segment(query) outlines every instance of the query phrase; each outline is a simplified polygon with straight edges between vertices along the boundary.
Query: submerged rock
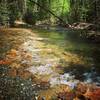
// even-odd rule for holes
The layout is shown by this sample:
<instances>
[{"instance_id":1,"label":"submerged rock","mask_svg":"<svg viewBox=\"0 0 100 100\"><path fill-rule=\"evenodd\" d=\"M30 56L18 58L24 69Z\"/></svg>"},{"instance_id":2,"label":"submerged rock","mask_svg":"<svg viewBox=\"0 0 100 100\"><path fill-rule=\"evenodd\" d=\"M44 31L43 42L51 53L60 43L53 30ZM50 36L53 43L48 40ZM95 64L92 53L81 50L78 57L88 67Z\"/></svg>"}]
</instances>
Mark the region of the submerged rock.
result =
<instances>
[{"instance_id":1,"label":"submerged rock","mask_svg":"<svg viewBox=\"0 0 100 100\"><path fill-rule=\"evenodd\" d=\"M42 66L44 65L37 66L33 66L27 69L25 70L27 70L33 74L43 75L47 75L53 73L53 71L51 67L51 64L45 64L47 65Z\"/></svg>"},{"instance_id":2,"label":"submerged rock","mask_svg":"<svg viewBox=\"0 0 100 100\"><path fill-rule=\"evenodd\" d=\"M61 85L62 84L67 85L71 88L74 89L77 84L79 81L74 79L74 76L69 75L71 74L65 73L64 75L60 75L56 77L52 77L50 80L51 87L57 85Z\"/></svg>"}]
</instances>

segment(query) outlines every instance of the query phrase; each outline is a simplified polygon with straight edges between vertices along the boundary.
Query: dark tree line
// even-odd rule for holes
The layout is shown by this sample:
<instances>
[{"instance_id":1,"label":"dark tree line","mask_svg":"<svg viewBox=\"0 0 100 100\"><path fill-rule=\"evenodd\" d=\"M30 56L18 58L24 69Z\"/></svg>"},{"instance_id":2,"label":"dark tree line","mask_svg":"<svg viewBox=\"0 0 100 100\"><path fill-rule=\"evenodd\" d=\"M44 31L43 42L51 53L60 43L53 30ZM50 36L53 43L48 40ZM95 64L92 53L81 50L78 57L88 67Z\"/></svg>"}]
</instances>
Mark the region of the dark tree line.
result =
<instances>
[{"instance_id":1,"label":"dark tree line","mask_svg":"<svg viewBox=\"0 0 100 100\"><path fill-rule=\"evenodd\" d=\"M41 23L56 24L54 23L59 24L59 23L66 24L70 23L71 24L77 22L87 22L96 23L100 24L100 0L67 0L0 0L0 25L4 25L5 26L7 25L14 26L15 19L16 20L23 20L27 23L32 24L36 24L37 22Z\"/></svg>"}]
</instances>

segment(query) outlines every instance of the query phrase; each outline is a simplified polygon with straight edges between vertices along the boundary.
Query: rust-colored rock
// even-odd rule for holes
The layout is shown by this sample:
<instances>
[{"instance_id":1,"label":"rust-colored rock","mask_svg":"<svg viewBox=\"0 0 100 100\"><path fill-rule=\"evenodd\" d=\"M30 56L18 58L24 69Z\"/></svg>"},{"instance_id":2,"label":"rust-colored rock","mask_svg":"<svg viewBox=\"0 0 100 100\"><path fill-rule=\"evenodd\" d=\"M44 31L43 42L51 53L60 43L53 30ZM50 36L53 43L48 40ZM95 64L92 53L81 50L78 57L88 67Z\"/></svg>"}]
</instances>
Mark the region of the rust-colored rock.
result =
<instances>
[{"instance_id":1,"label":"rust-colored rock","mask_svg":"<svg viewBox=\"0 0 100 100\"><path fill-rule=\"evenodd\" d=\"M17 51L15 49L11 49L11 50L12 51L8 52L7 57L9 58L13 58L17 56Z\"/></svg>"},{"instance_id":2,"label":"rust-colored rock","mask_svg":"<svg viewBox=\"0 0 100 100\"><path fill-rule=\"evenodd\" d=\"M8 73L9 76L16 77L17 75L17 71L14 67L14 69L10 69Z\"/></svg>"},{"instance_id":3,"label":"rust-colored rock","mask_svg":"<svg viewBox=\"0 0 100 100\"><path fill-rule=\"evenodd\" d=\"M20 78L26 79L30 78L32 75L30 72L22 69L18 70L18 76L22 77Z\"/></svg>"},{"instance_id":4,"label":"rust-colored rock","mask_svg":"<svg viewBox=\"0 0 100 100\"><path fill-rule=\"evenodd\" d=\"M100 88L96 88L98 89L93 89L95 90L91 91L88 90L85 95L87 98L90 98L90 100L100 100Z\"/></svg>"},{"instance_id":5,"label":"rust-colored rock","mask_svg":"<svg viewBox=\"0 0 100 100\"><path fill-rule=\"evenodd\" d=\"M82 94L86 93L87 89L87 85L84 83L79 83L76 88L76 91Z\"/></svg>"},{"instance_id":6,"label":"rust-colored rock","mask_svg":"<svg viewBox=\"0 0 100 100\"><path fill-rule=\"evenodd\" d=\"M59 92L57 97L58 99L59 100L73 100L73 99L75 96L73 92Z\"/></svg>"}]
</instances>

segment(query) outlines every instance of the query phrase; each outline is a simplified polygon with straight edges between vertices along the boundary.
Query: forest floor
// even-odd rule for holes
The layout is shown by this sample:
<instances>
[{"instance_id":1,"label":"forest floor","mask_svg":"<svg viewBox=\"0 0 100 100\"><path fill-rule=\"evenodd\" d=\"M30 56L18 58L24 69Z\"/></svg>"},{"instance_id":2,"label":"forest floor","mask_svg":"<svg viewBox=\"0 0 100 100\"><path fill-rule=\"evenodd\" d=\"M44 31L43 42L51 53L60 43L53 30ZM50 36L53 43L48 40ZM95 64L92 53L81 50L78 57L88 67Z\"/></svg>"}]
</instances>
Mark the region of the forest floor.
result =
<instances>
[{"instance_id":1,"label":"forest floor","mask_svg":"<svg viewBox=\"0 0 100 100\"><path fill-rule=\"evenodd\" d=\"M75 53L65 51L61 46L65 46L64 41L60 41L60 47L59 45L59 41L58 44L52 43L48 37L42 37L41 35L41 31L38 35L38 31L34 29L16 28L3 28L0 31L0 76L4 78L7 76L14 78L18 77L25 80L30 80L32 83L32 87L36 87L36 92L34 89L36 97L33 100L72 100L73 97L73 100L87 100L84 98L89 98L92 100L100 100L100 95L99 97L100 92L100 88L97 86L93 84L88 84L79 80L84 76L80 75L82 70L84 75L88 75L90 74L84 72L85 69L89 69L86 67L92 64L88 63L87 63L86 59L82 56L79 55ZM71 70L75 67L69 68L69 66L74 66L78 66L78 76L71 73L75 72L77 73L77 68L74 69L73 72L68 72L66 71ZM4 90L0 90L2 100L4 97L5 99L4 95L3 91ZM21 84L22 89L24 88L24 84L25 83ZM68 47L72 46L69 43ZM55 38L55 36L57 34L53 34ZM55 40L58 37L56 36ZM58 41L60 40L56 40L54 41ZM2 87L0 87L0 89L2 89ZM91 60L90 57L89 60ZM7 94L6 94L6 95L10 96Z\"/></svg>"}]
</instances>

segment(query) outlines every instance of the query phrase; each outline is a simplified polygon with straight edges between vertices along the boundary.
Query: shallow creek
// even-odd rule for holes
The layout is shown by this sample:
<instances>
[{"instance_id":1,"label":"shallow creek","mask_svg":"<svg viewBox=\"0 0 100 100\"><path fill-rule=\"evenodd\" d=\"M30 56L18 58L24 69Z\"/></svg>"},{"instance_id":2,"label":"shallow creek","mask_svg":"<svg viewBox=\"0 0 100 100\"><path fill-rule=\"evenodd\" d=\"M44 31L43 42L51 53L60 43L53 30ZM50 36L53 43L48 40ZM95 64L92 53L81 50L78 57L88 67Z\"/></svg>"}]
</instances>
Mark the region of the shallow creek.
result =
<instances>
[{"instance_id":1,"label":"shallow creek","mask_svg":"<svg viewBox=\"0 0 100 100\"><path fill-rule=\"evenodd\" d=\"M73 89L77 84L80 81L87 83L95 83L100 86L100 78L99 74L100 68L99 69L100 62L99 64L100 56L100 44L95 44L79 36L82 35L78 32L75 32L70 30L58 31L43 30L39 30L33 29L35 30L15 29L8 29L10 30L3 31L0 34L0 59L12 60L10 61L13 63L9 64L14 68L19 68L24 66L24 70L28 71L41 80L49 83L51 88L52 88L58 85L67 85L71 87ZM15 55L12 54L15 53Z\"/></svg>"}]
</instances>

